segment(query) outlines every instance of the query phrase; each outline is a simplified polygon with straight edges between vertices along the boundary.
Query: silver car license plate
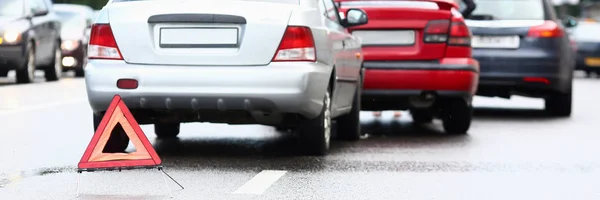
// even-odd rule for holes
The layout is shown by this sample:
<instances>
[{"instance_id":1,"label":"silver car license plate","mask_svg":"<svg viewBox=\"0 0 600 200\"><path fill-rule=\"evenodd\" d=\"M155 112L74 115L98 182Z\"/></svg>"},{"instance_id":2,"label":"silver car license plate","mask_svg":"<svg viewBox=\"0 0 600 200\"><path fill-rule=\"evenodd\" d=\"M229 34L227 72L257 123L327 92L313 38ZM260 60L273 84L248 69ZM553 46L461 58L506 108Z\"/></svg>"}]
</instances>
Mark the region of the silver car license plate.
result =
<instances>
[{"instance_id":1,"label":"silver car license plate","mask_svg":"<svg viewBox=\"0 0 600 200\"><path fill-rule=\"evenodd\" d=\"M229 47L230 48L237 47L239 42L239 32L237 28L225 28L221 27L216 28L160 28L160 40L159 44L161 48L225 48Z\"/></svg>"}]
</instances>

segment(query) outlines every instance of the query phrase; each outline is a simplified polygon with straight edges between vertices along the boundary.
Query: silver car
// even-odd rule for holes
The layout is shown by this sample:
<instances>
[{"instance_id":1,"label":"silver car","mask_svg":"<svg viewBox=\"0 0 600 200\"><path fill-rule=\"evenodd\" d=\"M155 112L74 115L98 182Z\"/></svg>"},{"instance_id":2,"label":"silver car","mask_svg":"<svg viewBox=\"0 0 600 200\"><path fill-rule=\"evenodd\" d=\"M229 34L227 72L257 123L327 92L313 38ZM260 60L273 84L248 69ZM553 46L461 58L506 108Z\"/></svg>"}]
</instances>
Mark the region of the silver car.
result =
<instances>
[{"instance_id":1,"label":"silver car","mask_svg":"<svg viewBox=\"0 0 600 200\"><path fill-rule=\"evenodd\" d=\"M298 132L304 152L311 155L325 155L329 149L332 120L336 119L338 139L358 140L360 136L359 110L362 82L361 67L362 59L360 41L346 31L347 27L363 25L368 21L365 12L359 9L348 10L343 21L339 16L333 0L164 0L111 0L100 12L93 26L89 44L89 60L85 69L85 78L89 102L94 112L94 125L96 130L114 94L119 94L140 124L154 124L155 132L158 137L177 137L181 122L201 122L239 124L261 124ZM112 152L122 152L127 148L128 140L123 131L116 131L109 141L105 150Z\"/></svg>"}]
</instances>

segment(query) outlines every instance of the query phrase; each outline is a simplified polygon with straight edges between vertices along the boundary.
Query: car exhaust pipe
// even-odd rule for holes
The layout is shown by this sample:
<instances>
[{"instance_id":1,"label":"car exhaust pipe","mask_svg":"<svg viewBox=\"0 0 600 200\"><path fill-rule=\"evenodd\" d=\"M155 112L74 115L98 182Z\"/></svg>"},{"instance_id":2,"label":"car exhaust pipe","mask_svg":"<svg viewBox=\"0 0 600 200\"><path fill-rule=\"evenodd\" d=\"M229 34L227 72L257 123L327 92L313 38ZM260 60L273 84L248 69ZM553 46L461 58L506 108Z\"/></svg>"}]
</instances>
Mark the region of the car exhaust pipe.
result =
<instances>
[{"instance_id":1,"label":"car exhaust pipe","mask_svg":"<svg viewBox=\"0 0 600 200\"><path fill-rule=\"evenodd\" d=\"M427 108L432 107L436 99L437 95L434 91L424 91L418 96L413 96L409 98L409 103L411 107L418 108Z\"/></svg>"}]
</instances>

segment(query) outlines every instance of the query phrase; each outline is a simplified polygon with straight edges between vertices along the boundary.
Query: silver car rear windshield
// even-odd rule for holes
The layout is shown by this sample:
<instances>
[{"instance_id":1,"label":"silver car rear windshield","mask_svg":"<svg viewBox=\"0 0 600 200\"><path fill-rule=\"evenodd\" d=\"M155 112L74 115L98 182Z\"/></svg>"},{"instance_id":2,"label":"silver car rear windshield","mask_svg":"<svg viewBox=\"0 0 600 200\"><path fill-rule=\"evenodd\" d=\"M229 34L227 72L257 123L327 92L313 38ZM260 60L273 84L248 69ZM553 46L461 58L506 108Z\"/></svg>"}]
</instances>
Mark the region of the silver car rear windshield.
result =
<instances>
[{"instance_id":1,"label":"silver car rear windshield","mask_svg":"<svg viewBox=\"0 0 600 200\"><path fill-rule=\"evenodd\" d=\"M483 17L487 19L498 20L545 20L545 14L543 0L475 0L476 8L473 12L471 18L476 19ZM461 7L464 7L464 4L461 4Z\"/></svg>"},{"instance_id":2,"label":"silver car rear windshield","mask_svg":"<svg viewBox=\"0 0 600 200\"><path fill-rule=\"evenodd\" d=\"M299 1L301 0L230 0L233 1L247 1L266 2L279 3L292 4L299 4ZM158 0L114 0L111 2L115 3L120 2L126 2L143 1L160 1ZM209 0L194 0L200 2L207 1ZM162 0L165 1L170 1L168 0ZM227 1L225 0L220 0L223 1Z\"/></svg>"}]
</instances>

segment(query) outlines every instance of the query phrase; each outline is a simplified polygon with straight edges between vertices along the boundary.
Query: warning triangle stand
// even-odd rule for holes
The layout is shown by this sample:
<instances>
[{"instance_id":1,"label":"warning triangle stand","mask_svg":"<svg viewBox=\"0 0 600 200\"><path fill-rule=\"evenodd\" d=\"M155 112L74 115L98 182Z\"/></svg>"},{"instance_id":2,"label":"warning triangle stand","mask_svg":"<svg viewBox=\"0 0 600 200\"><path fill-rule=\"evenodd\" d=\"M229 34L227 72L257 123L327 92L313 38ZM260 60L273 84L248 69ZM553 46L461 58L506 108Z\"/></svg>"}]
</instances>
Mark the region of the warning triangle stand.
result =
<instances>
[{"instance_id":1,"label":"warning triangle stand","mask_svg":"<svg viewBox=\"0 0 600 200\"><path fill-rule=\"evenodd\" d=\"M126 170L137 169L158 169L162 174L169 193L172 197L171 192L166 181L165 175L169 177L172 181L176 183L183 189L185 188L164 171L161 160L150 142L120 96L115 95L90 142L79 163L77 171L79 175L83 172ZM131 153L104 153L103 151L115 129L117 125L121 126L124 132L135 147L136 151ZM77 195L79 197L79 176L78 174Z\"/></svg>"}]
</instances>

